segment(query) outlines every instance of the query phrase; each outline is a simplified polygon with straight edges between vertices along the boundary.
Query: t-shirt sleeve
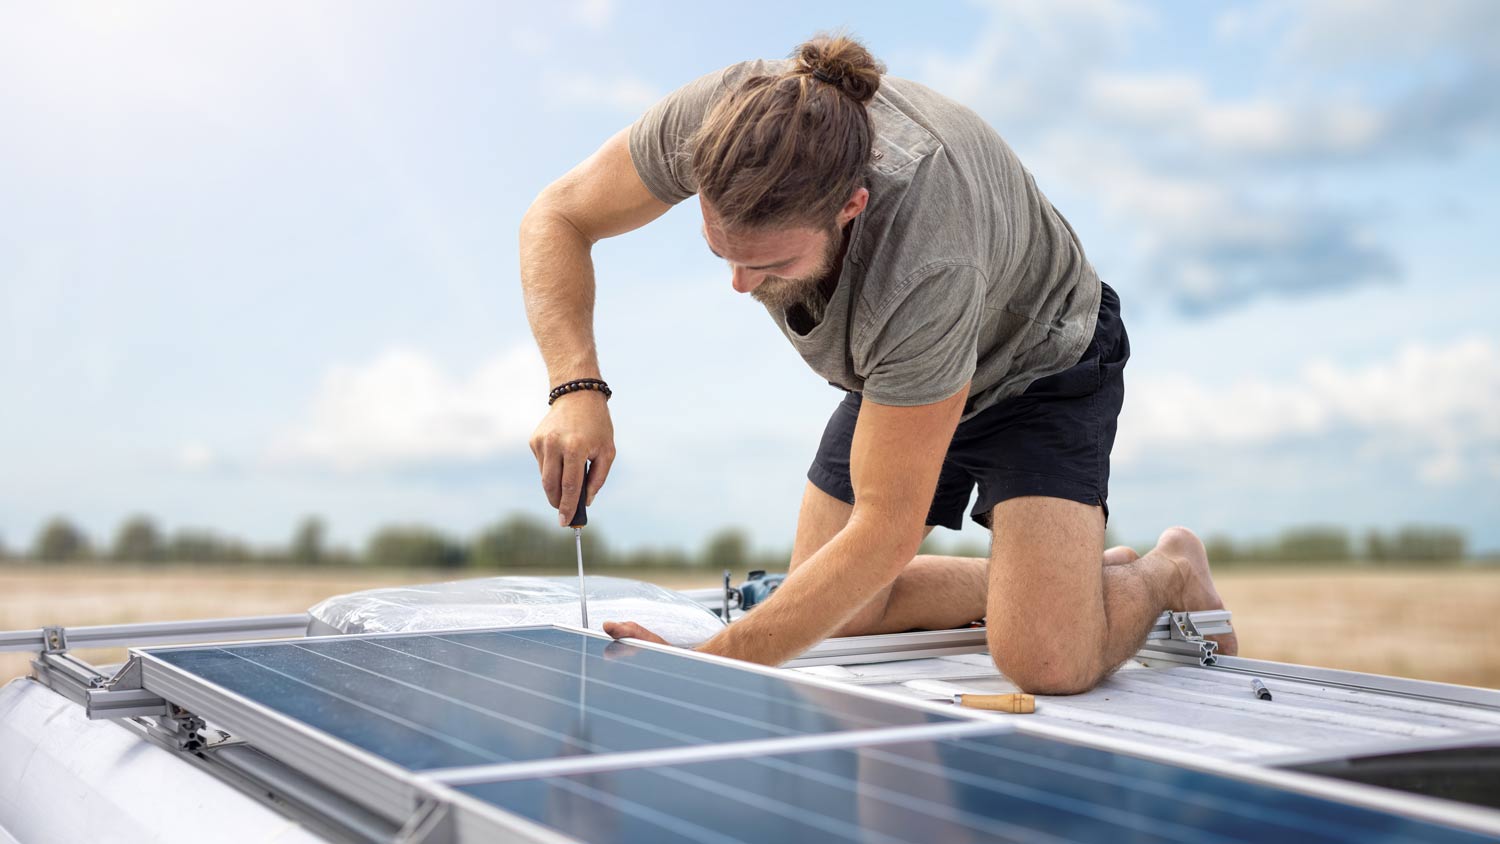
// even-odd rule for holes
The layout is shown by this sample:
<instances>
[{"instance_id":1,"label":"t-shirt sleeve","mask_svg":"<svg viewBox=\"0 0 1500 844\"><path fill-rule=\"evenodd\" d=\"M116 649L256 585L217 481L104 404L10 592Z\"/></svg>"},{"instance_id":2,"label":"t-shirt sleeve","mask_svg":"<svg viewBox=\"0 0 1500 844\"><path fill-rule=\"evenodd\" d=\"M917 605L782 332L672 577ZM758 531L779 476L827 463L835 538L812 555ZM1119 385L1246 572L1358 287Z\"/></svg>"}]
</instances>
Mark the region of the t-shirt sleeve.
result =
<instances>
[{"instance_id":1,"label":"t-shirt sleeve","mask_svg":"<svg viewBox=\"0 0 1500 844\"><path fill-rule=\"evenodd\" d=\"M860 356L864 359L867 373L863 387L863 396L883 405L912 406L934 403L953 396L973 378L977 364L978 336L983 314L985 285L982 274L972 266L951 266L934 270L908 285L898 301L882 310L866 334L871 338Z\"/></svg>"},{"instance_id":2,"label":"t-shirt sleeve","mask_svg":"<svg viewBox=\"0 0 1500 844\"><path fill-rule=\"evenodd\" d=\"M639 176L654 197L669 204L676 204L696 193L697 187L691 173L688 144L719 97L727 90L725 82L737 65L705 75L679 88L655 104L631 126L628 139L631 158Z\"/></svg>"}]
</instances>

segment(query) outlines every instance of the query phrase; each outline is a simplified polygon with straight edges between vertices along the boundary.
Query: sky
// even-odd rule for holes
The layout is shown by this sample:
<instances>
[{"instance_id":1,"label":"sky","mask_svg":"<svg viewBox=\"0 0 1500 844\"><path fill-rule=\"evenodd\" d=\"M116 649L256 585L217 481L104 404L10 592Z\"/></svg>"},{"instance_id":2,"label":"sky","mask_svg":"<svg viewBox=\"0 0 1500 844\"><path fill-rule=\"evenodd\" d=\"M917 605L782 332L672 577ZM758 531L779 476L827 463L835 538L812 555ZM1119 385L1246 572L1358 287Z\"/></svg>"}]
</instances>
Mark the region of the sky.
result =
<instances>
[{"instance_id":1,"label":"sky","mask_svg":"<svg viewBox=\"0 0 1500 844\"><path fill-rule=\"evenodd\" d=\"M125 517L145 512L169 529L205 526L265 544L284 542L305 513L324 516L336 541L357 547L378 524L423 522L464 536L514 510L550 515L526 439L546 410L547 377L525 321L517 268L517 225L536 194L671 89L737 60L782 56L816 31L847 27L898 77L918 80L977 110L1012 145L1120 297L1133 348L1109 494L1115 535L1145 545L1171 524L1248 539L1309 522L1378 529L1413 522L1462 526L1476 551L1500 551L1500 87L1500 2L1431 0L1417 17L1395 0L1199 4L1065 0L937 4L764 2L754 6L581 0L548 4L320 2L0 4L0 537L11 550L27 547L46 518L65 513L105 543ZM619 457L590 518L618 546L693 546L722 526L742 525L761 548L789 547L807 466L839 393L809 371L757 304L731 290L727 268L702 246L693 199L648 227L596 246L598 341Z\"/></svg>"}]
</instances>

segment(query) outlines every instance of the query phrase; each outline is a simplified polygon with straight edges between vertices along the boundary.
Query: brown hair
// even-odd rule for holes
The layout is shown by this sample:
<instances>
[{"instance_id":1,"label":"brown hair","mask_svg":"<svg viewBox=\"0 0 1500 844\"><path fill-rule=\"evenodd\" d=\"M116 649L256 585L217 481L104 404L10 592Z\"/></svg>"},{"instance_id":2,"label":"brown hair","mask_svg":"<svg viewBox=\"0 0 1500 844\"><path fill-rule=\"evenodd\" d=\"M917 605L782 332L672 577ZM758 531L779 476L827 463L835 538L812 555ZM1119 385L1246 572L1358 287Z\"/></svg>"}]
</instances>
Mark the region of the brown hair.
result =
<instances>
[{"instance_id":1,"label":"brown hair","mask_svg":"<svg viewBox=\"0 0 1500 844\"><path fill-rule=\"evenodd\" d=\"M693 138L691 164L700 195L711 204L727 227L752 227L808 224L828 226L856 189L865 185L865 172L872 155L873 132L866 105L877 91L884 68L860 42L844 35L818 35L794 49L792 67L781 76L753 76L717 103Z\"/></svg>"}]
</instances>

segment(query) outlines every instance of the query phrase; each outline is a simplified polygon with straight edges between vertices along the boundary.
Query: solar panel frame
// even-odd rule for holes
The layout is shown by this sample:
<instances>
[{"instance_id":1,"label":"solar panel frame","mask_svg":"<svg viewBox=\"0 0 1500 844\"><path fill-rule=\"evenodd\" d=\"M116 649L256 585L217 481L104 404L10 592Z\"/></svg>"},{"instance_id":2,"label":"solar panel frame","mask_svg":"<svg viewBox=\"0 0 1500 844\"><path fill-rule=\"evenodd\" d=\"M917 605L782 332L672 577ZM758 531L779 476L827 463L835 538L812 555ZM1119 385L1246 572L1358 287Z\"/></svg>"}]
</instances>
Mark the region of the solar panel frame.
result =
<instances>
[{"instance_id":1,"label":"solar panel frame","mask_svg":"<svg viewBox=\"0 0 1500 844\"><path fill-rule=\"evenodd\" d=\"M457 840L488 840L501 834L512 840L552 844L577 840L466 794L443 781L463 779L461 768L415 773L155 658L153 652L183 649L179 646L131 650L142 665L142 686L228 730L396 823L407 822L423 805L446 804L449 808L448 823L473 835L460 835ZM1193 770L1489 834L1500 835L1500 824L1494 813L1440 799L1293 772L1222 761L1027 718L1007 718L931 702L669 646L631 640L631 646L724 665L793 682L943 714L973 722L976 733L1009 730L1166 763ZM561 630L600 639L610 638L595 631L559 624L504 628L475 628L429 632L442 635L491 631ZM764 742L782 743L804 739L814 744L828 734L801 737L733 742L734 755L714 758L741 758L761 751ZM842 746L854 748L895 742L878 728L848 733L856 739ZM409 632L316 637L320 640L380 638L417 635ZM907 732L924 729L942 731L949 723L897 728ZM294 642L284 638L238 642L233 645ZM567 776L569 762L563 760L557 772Z\"/></svg>"},{"instance_id":2,"label":"solar panel frame","mask_svg":"<svg viewBox=\"0 0 1500 844\"><path fill-rule=\"evenodd\" d=\"M1003 721L1017 732L1128 755L1251 783L1272 786L1302 795L1313 796L1500 837L1500 815L1493 811L1454 801L1305 773L1217 759L1114 736L1080 730L1046 720L989 713L909 698L873 689L859 689L866 694L952 712L988 722ZM740 662L715 655L691 652L690 657L740 666L747 671L783 675L786 669ZM660 650L673 650L672 646L646 642L631 642L639 647ZM849 685L818 679L822 684L849 689Z\"/></svg>"},{"instance_id":3,"label":"solar panel frame","mask_svg":"<svg viewBox=\"0 0 1500 844\"><path fill-rule=\"evenodd\" d=\"M432 789L440 781L428 773L411 770L163 660L157 654L206 647L187 645L133 649L130 654L141 663L142 687L225 730L394 822L403 822L432 798ZM665 652L677 657L714 662L741 671L766 674L793 685L813 687L944 715L947 722L925 725L865 728L841 732L849 744L882 743L890 736L912 735L912 730L937 729L937 734L952 735L954 723L968 722L974 731L993 731L1004 727L965 710L704 654L692 650L634 641L630 645ZM318 642L491 632L513 633L542 630L559 630L598 639L612 639L596 631L560 624L497 628L489 627L455 630L349 634L316 638ZM777 747L796 746L800 738L817 743L829 734L733 741L740 756L757 753L762 742L775 742ZM295 643L300 640L281 638L228 643L216 647ZM537 775L547 775L548 764L519 762L506 764L526 765ZM555 760L560 771L576 765L578 756ZM462 766L443 771L454 776L467 768L488 766ZM594 758L617 755L605 752Z\"/></svg>"},{"instance_id":4,"label":"solar panel frame","mask_svg":"<svg viewBox=\"0 0 1500 844\"><path fill-rule=\"evenodd\" d=\"M1491 812L1488 824L1449 814L1431 818L1407 811L1408 805L1346 800L1342 789L1296 788L1303 776L1254 778L1244 784L1259 787L1258 801L1240 806L1215 780L1242 781L1221 771L1187 769L1148 758L1140 761L1166 769L1165 780L1149 774L1141 781L1149 787L1127 786L1126 799L1100 800L1099 790L1108 792L1141 776L1128 761L1122 769L1099 763L1097 777L1084 775L1082 791L1047 789L1045 780L988 773L993 769L929 759L923 750L964 752L977 739L982 754L989 739L1003 736L951 740L881 743L834 749L834 754L812 754L810 767L803 767L803 750L738 761L767 768L760 776L784 768L789 779L744 790L735 785L735 777L694 764L664 763L608 772L603 780L586 774L494 783L510 787L510 796L483 796L485 782L441 789L442 798L456 807L464 829L479 830L471 840L483 840L515 813L544 828L542 834L519 841L595 840L579 831L599 827L613 829L621 841L660 840L675 833L671 840L716 841L770 840L778 836L801 840L814 828L843 827L841 834L866 841L866 834L893 833L902 841L928 839L908 837L915 826L907 821L931 812L921 809L902 818L888 815L877 831L858 832L837 808L841 802L813 795L796 785L797 776L823 787L851 789L851 797L869 793L878 802L897 807L926 804L940 810L931 817L972 829L963 840L991 840L993 835L1008 840L1034 840L1067 814L1077 818L1062 840L1143 840L1131 836L1199 842L1218 827L1223 816L1225 837L1234 840L1282 840L1298 831L1330 840L1371 840L1413 842L1437 833L1449 841L1500 840L1500 828ZM816 760L829 756L894 761L909 770L905 774L946 793L943 797L924 796L875 770L873 783L840 771L849 766L823 768ZM1026 811L986 814L971 794L964 798L928 775L934 764L951 771L964 788L973 789L977 777L999 786L996 797L1038 806L1039 816L1026 819ZM659 779L668 778L718 797L705 800L674 795L678 789L649 784L632 795L623 780L606 778L637 775ZM1073 745L1086 752L1083 758L1056 756L1049 750L1035 756L1042 770L1055 767L1054 775L1071 776L1066 769L1089 762L1087 752L1106 752L1129 760L1135 756ZM1170 813L1172 791L1187 799L1182 813ZM1202 774L1209 778L1206 791L1181 776ZM567 804L560 815L556 807L537 816L538 807L553 805L555 799ZM1010 832L981 831L985 825L1016 825ZM998 745L1002 753L1028 752L1024 743L1019 746ZM1154 808L1137 798L1152 794L1164 799ZM801 834L785 826L815 819ZM656 833L642 838L640 823L657 828ZM756 829L763 812L772 828ZM1384 789L1359 787L1370 795L1384 794ZM1293 796L1307 799L1300 806L1285 799ZM1330 822L1325 811L1334 810L1336 820ZM1090 825L1090 816L1101 826L1097 829ZM982 780L980 790L993 787ZM1429 822L1439 828L1422 830ZM822 776L805 777L803 770ZM716 801L726 799L721 812ZM1060 750L1073 743L1056 743ZM907 827L906 836L896 830Z\"/></svg>"}]
</instances>

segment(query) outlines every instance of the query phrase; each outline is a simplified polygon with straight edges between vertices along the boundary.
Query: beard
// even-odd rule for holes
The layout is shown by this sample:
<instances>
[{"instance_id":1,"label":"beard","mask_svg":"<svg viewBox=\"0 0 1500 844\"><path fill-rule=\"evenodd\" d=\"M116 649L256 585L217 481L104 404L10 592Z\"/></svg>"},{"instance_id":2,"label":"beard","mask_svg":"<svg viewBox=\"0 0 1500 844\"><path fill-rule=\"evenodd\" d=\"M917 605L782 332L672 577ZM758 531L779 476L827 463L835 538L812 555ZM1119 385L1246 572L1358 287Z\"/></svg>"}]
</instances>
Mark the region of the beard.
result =
<instances>
[{"instance_id":1,"label":"beard","mask_svg":"<svg viewBox=\"0 0 1500 844\"><path fill-rule=\"evenodd\" d=\"M841 231L835 228L830 231L826 248L817 265L809 274L796 278L786 278L770 276L748 294L756 301L773 310L786 311L797 305L803 306L816 321L820 321L827 300L820 294L819 289L823 281L836 270L843 244Z\"/></svg>"}]
</instances>

